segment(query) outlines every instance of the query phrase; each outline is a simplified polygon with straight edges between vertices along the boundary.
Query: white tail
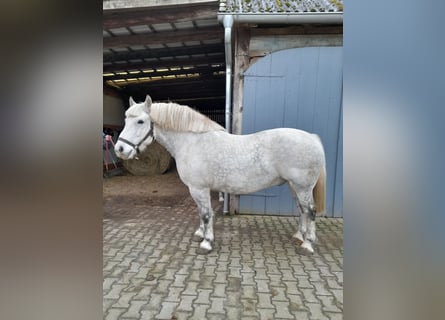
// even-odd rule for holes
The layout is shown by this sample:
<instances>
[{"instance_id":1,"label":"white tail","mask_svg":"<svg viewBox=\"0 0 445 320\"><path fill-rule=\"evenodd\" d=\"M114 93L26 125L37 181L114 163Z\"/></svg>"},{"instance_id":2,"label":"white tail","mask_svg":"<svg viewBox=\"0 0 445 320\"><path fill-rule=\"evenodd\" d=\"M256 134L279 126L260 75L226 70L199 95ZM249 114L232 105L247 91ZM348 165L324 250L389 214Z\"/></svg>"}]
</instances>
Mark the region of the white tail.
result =
<instances>
[{"instance_id":1,"label":"white tail","mask_svg":"<svg viewBox=\"0 0 445 320\"><path fill-rule=\"evenodd\" d=\"M317 214L321 214L325 212L326 208L326 169L324 164L323 166L316 184L313 190L313 196L316 208L316 212Z\"/></svg>"}]
</instances>

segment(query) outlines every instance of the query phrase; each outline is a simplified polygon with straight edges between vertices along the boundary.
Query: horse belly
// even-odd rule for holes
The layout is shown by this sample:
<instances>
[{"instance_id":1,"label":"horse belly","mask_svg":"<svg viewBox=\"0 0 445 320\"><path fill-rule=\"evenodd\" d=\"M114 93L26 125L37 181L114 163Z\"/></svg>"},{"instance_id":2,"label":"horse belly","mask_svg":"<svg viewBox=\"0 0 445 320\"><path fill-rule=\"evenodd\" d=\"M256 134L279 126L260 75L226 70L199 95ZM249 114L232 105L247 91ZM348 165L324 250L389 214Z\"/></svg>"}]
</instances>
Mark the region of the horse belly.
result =
<instances>
[{"instance_id":1,"label":"horse belly","mask_svg":"<svg viewBox=\"0 0 445 320\"><path fill-rule=\"evenodd\" d=\"M221 191L236 194L247 194L259 191L266 188L282 184L286 181L279 177L266 179L262 176L261 179L253 179L248 181L244 181L244 183L238 183L243 181L239 177L238 181L234 181Z\"/></svg>"},{"instance_id":2,"label":"horse belly","mask_svg":"<svg viewBox=\"0 0 445 320\"><path fill-rule=\"evenodd\" d=\"M240 167L238 163L238 166L226 166L228 167L221 166L213 172L213 178L211 189L236 194L246 194L258 191L268 187L281 184L285 182L278 174L276 171L271 168L267 170L261 166L252 164Z\"/></svg>"}]
</instances>

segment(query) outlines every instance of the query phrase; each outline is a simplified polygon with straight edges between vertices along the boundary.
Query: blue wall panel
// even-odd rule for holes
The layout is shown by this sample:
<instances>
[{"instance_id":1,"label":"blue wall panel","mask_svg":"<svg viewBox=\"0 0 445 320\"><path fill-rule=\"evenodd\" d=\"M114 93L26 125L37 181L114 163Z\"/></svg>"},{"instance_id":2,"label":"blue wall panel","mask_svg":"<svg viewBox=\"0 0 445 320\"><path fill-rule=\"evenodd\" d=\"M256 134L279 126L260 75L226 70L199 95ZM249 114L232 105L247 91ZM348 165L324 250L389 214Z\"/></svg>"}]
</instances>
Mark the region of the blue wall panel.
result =
<instances>
[{"instance_id":1,"label":"blue wall panel","mask_svg":"<svg viewBox=\"0 0 445 320\"><path fill-rule=\"evenodd\" d=\"M327 216L342 216L342 128L341 124L342 96L342 47L310 47L284 50L273 53L259 60L244 73L243 130L243 135L267 129L281 127L292 127L316 133L320 136L324 144L327 161ZM240 197L240 213L284 214L297 214L297 209L287 185L283 185Z\"/></svg>"}]
</instances>

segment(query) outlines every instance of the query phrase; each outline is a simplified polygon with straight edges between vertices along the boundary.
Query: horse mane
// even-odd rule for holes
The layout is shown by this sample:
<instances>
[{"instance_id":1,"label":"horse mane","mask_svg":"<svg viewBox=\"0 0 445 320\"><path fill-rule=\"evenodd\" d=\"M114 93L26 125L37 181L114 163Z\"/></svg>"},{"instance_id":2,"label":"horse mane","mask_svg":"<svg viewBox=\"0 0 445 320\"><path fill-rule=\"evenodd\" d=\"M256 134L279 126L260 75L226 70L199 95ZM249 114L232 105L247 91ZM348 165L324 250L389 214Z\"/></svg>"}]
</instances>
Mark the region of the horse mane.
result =
<instances>
[{"instance_id":1,"label":"horse mane","mask_svg":"<svg viewBox=\"0 0 445 320\"><path fill-rule=\"evenodd\" d=\"M204 132L225 130L222 126L207 117L187 106L181 105L174 103L152 103L150 110L150 118L154 123L163 129L180 132L191 132L200 133Z\"/></svg>"}]
</instances>

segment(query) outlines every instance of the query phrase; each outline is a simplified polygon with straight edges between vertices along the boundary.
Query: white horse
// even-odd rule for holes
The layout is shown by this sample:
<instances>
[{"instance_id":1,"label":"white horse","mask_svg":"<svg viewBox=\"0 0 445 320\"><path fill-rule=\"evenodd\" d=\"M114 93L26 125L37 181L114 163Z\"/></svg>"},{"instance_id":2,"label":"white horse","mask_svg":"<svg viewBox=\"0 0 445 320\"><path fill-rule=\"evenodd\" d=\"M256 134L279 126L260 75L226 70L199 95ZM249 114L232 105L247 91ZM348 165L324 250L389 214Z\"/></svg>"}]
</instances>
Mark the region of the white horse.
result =
<instances>
[{"instance_id":1,"label":"white horse","mask_svg":"<svg viewBox=\"0 0 445 320\"><path fill-rule=\"evenodd\" d=\"M136 103L130 97L130 108L126 111L125 125L115 146L115 152L122 159L137 158L138 154L156 139L162 145L167 149L176 160L178 173L184 184L188 186L190 193L199 208L200 225L195 234L201 240L200 247L204 252L210 252L214 240L213 225L213 214L210 195L210 190L238 194L246 194L287 182L300 210L300 221L295 236L303 250L314 253L312 245L316 238L315 229L315 215L325 210L325 157L322 143L317 135L296 129L282 128L263 131L248 135L235 135L227 133L223 127L201 114L188 107L172 103L153 103L148 95L144 103Z\"/></svg>"}]
</instances>

